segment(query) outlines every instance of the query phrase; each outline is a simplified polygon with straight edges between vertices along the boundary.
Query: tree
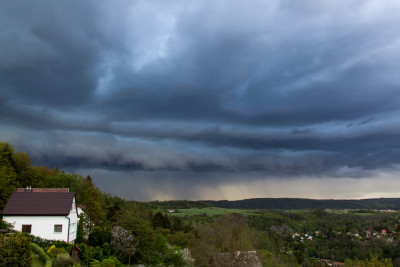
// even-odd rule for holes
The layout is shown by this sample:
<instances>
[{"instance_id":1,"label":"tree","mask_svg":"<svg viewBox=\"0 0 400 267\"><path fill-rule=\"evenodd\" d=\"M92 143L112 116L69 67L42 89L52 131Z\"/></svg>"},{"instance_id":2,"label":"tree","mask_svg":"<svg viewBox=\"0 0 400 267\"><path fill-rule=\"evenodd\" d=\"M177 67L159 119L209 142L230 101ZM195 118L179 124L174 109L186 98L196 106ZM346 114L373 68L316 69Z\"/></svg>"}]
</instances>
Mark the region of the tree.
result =
<instances>
[{"instance_id":1,"label":"tree","mask_svg":"<svg viewBox=\"0 0 400 267\"><path fill-rule=\"evenodd\" d=\"M125 254L128 255L129 259L129 266L131 261L131 257L136 251L137 241L136 239L131 232L119 226L115 226L112 230L112 237L111 244L115 251L116 255L121 256L121 254Z\"/></svg>"},{"instance_id":2,"label":"tree","mask_svg":"<svg viewBox=\"0 0 400 267\"><path fill-rule=\"evenodd\" d=\"M111 239L111 231L105 227L99 226L94 226L93 230L92 231L89 236L89 242L91 246L102 246L107 243L108 244L110 243Z\"/></svg>"},{"instance_id":3,"label":"tree","mask_svg":"<svg viewBox=\"0 0 400 267\"><path fill-rule=\"evenodd\" d=\"M13 147L7 143L0 143L0 210L3 209L11 194L15 191L18 186L17 177L14 167L14 161L13 157L14 151Z\"/></svg>"},{"instance_id":4,"label":"tree","mask_svg":"<svg viewBox=\"0 0 400 267\"><path fill-rule=\"evenodd\" d=\"M168 229L171 227L171 223L167 215L165 214L164 216L162 212L159 211L153 216L152 221L152 225L154 229L159 228L163 228Z\"/></svg>"},{"instance_id":5,"label":"tree","mask_svg":"<svg viewBox=\"0 0 400 267\"><path fill-rule=\"evenodd\" d=\"M32 168L31 167L31 160L28 154L23 152L17 152L13 155L14 167L15 171L17 175L17 179L20 187L32 186L31 172Z\"/></svg>"},{"instance_id":6,"label":"tree","mask_svg":"<svg viewBox=\"0 0 400 267\"><path fill-rule=\"evenodd\" d=\"M44 183L43 182L43 187L50 188L69 188L70 193L71 192L75 192L76 194L77 201L80 202L83 194L82 181L83 178L76 175L64 173L65 172L60 172L50 176L47 176Z\"/></svg>"},{"instance_id":7,"label":"tree","mask_svg":"<svg viewBox=\"0 0 400 267\"><path fill-rule=\"evenodd\" d=\"M104 201L100 192L94 185L91 177L87 175L87 178L82 180L83 197L82 202L85 207L85 211L90 219L89 230L90 232L92 224L100 225L104 221L105 217L105 213L103 208L104 204Z\"/></svg>"},{"instance_id":8,"label":"tree","mask_svg":"<svg viewBox=\"0 0 400 267\"><path fill-rule=\"evenodd\" d=\"M256 236L254 231L250 229L244 216L237 214L227 214L216 219L213 225L199 227L199 240L194 243L192 251L197 266L207 266L211 258L220 253L224 253L225 255L223 261L229 265L231 261L248 258L247 252L254 249L254 243L256 240Z\"/></svg>"},{"instance_id":9,"label":"tree","mask_svg":"<svg viewBox=\"0 0 400 267\"><path fill-rule=\"evenodd\" d=\"M147 263L151 257L151 248L153 240L153 236L152 229L150 223L149 217L144 216L145 212L141 209L139 205L130 202L126 207L126 208L119 211L116 217L116 224L123 228L128 230L137 238L138 242L137 246L137 250L134 256L136 261L134 262Z\"/></svg>"}]
</instances>

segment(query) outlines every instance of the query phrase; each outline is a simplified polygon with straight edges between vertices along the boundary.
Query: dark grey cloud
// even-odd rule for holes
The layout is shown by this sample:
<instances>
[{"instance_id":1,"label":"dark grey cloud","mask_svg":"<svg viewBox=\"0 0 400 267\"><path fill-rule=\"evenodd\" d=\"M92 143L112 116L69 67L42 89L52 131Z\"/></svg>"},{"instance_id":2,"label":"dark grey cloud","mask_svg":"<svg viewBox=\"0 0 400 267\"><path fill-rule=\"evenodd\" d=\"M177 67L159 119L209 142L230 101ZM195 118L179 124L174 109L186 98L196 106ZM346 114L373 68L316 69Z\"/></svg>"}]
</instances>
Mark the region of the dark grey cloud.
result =
<instances>
[{"instance_id":1,"label":"dark grey cloud","mask_svg":"<svg viewBox=\"0 0 400 267\"><path fill-rule=\"evenodd\" d=\"M400 51L398 38L399 6L398 2L352 1L345 3L277 0L273 1L257 1L251 4L238 1L206 2L188 1L103 1L33 2L23 1L1 2L0 7L0 120L2 141L9 141L18 149L29 152L37 165L42 163L69 169L86 168L110 170L128 173L140 171L186 173L217 173L228 180L232 173L241 173L250 180L272 177L365 177L396 168L400 161L398 120L400 103L398 68ZM190 175L187 179L207 180L206 175ZM250 172L263 173L254 176Z\"/></svg>"}]
</instances>

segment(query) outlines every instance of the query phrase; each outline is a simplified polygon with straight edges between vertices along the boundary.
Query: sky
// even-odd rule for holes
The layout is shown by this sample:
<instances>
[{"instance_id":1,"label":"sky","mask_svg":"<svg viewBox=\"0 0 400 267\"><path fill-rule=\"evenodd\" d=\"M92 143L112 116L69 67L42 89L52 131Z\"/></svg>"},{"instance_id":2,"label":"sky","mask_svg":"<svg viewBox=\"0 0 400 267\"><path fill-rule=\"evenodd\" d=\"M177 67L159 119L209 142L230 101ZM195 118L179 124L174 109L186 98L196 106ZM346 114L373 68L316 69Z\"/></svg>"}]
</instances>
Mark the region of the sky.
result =
<instances>
[{"instance_id":1,"label":"sky","mask_svg":"<svg viewBox=\"0 0 400 267\"><path fill-rule=\"evenodd\" d=\"M28 152L34 165L43 164L85 176L90 175L98 187L104 192L139 201L177 199L239 199L259 197L346 198L400 197L400 26L400 2L396 0L319 1L257 0L253 1L215 0L47 1L15 1L0 1L0 141L9 143L18 151Z\"/></svg>"}]
</instances>

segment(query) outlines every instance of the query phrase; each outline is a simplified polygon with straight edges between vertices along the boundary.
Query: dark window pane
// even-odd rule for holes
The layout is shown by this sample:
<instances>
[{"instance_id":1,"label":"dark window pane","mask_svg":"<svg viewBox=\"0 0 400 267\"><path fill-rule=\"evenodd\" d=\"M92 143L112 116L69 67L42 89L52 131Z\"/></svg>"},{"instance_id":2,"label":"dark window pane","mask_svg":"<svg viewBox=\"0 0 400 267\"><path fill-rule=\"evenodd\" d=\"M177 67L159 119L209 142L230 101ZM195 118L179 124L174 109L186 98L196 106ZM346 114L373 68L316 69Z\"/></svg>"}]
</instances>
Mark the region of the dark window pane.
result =
<instances>
[{"instance_id":1,"label":"dark window pane","mask_svg":"<svg viewBox=\"0 0 400 267\"><path fill-rule=\"evenodd\" d=\"M62 225L54 225L54 232L59 233L63 232L62 231Z\"/></svg>"},{"instance_id":2,"label":"dark window pane","mask_svg":"<svg viewBox=\"0 0 400 267\"><path fill-rule=\"evenodd\" d=\"M33 226L29 225L22 225L22 232L32 233L31 232L31 227Z\"/></svg>"}]
</instances>

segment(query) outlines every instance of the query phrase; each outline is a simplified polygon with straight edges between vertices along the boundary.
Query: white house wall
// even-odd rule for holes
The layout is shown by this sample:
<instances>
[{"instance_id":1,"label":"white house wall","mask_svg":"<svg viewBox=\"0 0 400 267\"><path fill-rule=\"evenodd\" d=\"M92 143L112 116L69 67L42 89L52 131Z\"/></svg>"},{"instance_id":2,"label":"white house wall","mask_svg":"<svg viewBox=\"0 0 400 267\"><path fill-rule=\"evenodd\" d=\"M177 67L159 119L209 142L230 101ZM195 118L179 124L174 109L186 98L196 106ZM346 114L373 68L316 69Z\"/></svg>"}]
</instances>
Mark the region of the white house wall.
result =
<instances>
[{"instance_id":1,"label":"white house wall","mask_svg":"<svg viewBox=\"0 0 400 267\"><path fill-rule=\"evenodd\" d=\"M68 218L70 219L69 236L69 242L71 242L76 239L77 233L78 223L79 217L78 219L78 214L75 199L74 197L73 201L69 216L68 214Z\"/></svg>"},{"instance_id":2,"label":"white house wall","mask_svg":"<svg viewBox=\"0 0 400 267\"><path fill-rule=\"evenodd\" d=\"M31 234L45 239L56 240L61 240L66 242L70 242L74 240L68 240L69 222L70 221L67 217L63 216L3 216L3 220L15 225L13 230L22 231L22 225L31 225ZM62 233L54 233L54 225L62 225Z\"/></svg>"}]
</instances>

